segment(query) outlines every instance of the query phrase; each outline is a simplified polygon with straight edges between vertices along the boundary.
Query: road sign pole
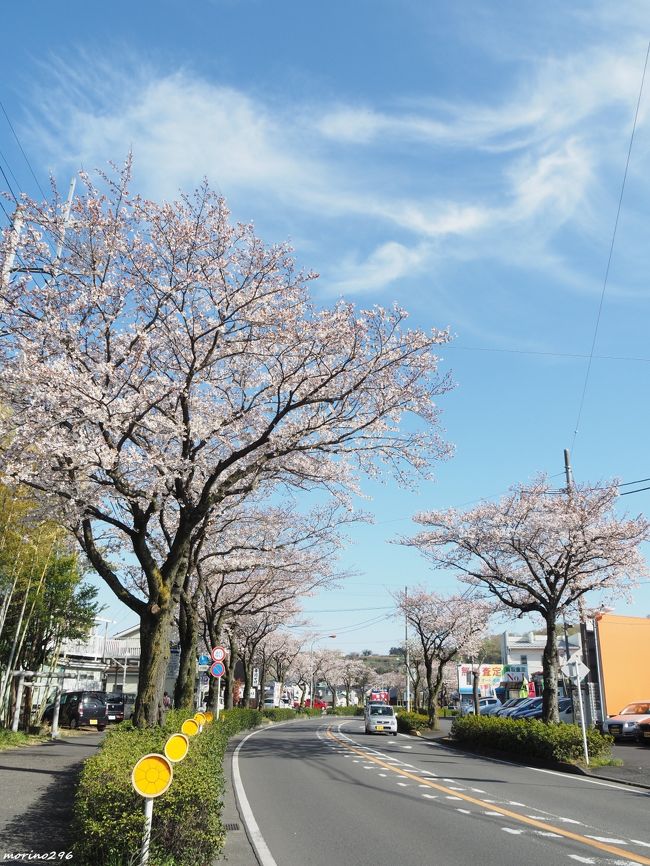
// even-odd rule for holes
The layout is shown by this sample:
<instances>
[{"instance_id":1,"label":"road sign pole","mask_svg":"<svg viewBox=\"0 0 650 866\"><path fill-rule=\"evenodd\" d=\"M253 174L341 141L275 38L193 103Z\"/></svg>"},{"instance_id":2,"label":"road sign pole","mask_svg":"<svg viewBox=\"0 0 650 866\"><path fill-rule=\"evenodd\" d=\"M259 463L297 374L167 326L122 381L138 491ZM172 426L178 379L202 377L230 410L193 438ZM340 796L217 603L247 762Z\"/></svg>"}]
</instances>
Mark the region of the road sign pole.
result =
<instances>
[{"instance_id":1,"label":"road sign pole","mask_svg":"<svg viewBox=\"0 0 650 866\"><path fill-rule=\"evenodd\" d=\"M151 833L153 809L154 798L144 797L144 825L141 849L140 866L146 866L149 859L149 852Z\"/></svg>"},{"instance_id":2,"label":"road sign pole","mask_svg":"<svg viewBox=\"0 0 650 866\"><path fill-rule=\"evenodd\" d=\"M573 663L578 700L582 734L584 755L587 766L589 765L589 758L585 719L584 714L581 690L581 682L578 671L578 660L576 659Z\"/></svg>"},{"instance_id":3,"label":"road sign pole","mask_svg":"<svg viewBox=\"0 0 650 866\"><path fill-rule=\"evenodd\" d=\"M218 679L218 691L217 698L216 717L216 721L220 720L219 719L220 708L221 696L221 676Z\"/></svg>"}]
</instances>

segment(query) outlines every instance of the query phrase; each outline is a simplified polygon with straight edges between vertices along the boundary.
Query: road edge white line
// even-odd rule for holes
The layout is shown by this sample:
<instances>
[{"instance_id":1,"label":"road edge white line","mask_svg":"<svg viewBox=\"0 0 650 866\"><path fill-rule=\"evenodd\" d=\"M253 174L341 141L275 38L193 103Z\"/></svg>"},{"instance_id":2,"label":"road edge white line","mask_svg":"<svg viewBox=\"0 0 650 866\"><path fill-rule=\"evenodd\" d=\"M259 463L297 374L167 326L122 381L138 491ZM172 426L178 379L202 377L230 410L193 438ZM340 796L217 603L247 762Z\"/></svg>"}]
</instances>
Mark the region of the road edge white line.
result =
<instances>
[{"instance_id":1,"label":"road edge white line","mask_svg":"<svg viewBox=\"0 0 650 866\"><path fill-rule=\"evenodd\" d=\"M239 768L239 751L248 739L266 728L262 728L254 731L247 735L237 746L232 756L232 769L233 785L243 823L245 824L247 834L253 847L260 866L278 866L265 841L255 819L244 789Z\"/></svg>"},{"instance_id":2,"label":"road edge white line","mask_svg":"<svg viewBox=\"0 0 650 866\"><path fill-rule=\"evenodd\" d=\"M436 748L456 754L465 755L481 759L489 762L507 765L513 767L519 767L541 773L557 776L598 786L613 788L623 791L639 793L650 797L650 789L642 787L638 787L630 783L620 783L587 777L579 773L570 773L537 767L484 755L477 752L471 752L445 745L433 740L425 740L423 737L420 741Z\"/></svg>"}]
</instances>

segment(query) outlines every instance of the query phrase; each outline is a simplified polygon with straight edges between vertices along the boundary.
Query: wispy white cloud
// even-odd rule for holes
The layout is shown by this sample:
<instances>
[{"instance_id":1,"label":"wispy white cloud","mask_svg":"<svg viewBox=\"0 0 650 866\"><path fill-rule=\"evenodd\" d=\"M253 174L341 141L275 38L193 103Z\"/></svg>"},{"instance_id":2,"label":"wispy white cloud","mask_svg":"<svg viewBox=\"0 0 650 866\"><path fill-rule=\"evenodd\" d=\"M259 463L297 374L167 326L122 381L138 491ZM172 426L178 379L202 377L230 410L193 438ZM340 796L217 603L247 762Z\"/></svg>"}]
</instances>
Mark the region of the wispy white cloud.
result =
<instances>
[{"instance_id":1,"label":"wispy white cloud","mask_svg":"<svg viewBox=\"0 0 650 866\"><path fill-rule=\"evenodd\" d=\"M357 294L375 292L405 277L410 278L419 274L431 254L431 250L428 244L419 244L414 247L408 247L392 240L377 247L362 262L350 256L344 260L338 270L339 274L338 279L328 284L328 294Z\"/></svg>"},{"instance_id":2,"label":"wispy white cloud","mask_svg":"<svg viewBox=\"0 0 650 866\"><path fill-rule=\"evenodd\" d=\"M548 247L558 229L571 220L573 230L593 231L599 212L592 204L603 174L620 158L639 86L639 57L626 46L586 48L564 58L550 57L538 61L533 73L522 74L510 93L486 103L432 101L390 108L346 103L294 105L284 100L264 100L242 90L208 81L186 70L163 74L129 59L116 66L86 59L48 64L48 88L41 91L40 113L33 115L30 139L40 141L60 169L101 166L134 150L138 184L146 195L168 198L197 183L204 174L251 218L259 211L288 210L300 215L300 221L332 225L341 218L373 225L374 253L342 253L329 273L334 290L352 293L384 288L435 261L442 239L454 239L444 254L461 260L489 256L518 264L533 253L541 263L559 260ZM433 143L444 169L430 157Z\"/></svg>"}]
</instances>

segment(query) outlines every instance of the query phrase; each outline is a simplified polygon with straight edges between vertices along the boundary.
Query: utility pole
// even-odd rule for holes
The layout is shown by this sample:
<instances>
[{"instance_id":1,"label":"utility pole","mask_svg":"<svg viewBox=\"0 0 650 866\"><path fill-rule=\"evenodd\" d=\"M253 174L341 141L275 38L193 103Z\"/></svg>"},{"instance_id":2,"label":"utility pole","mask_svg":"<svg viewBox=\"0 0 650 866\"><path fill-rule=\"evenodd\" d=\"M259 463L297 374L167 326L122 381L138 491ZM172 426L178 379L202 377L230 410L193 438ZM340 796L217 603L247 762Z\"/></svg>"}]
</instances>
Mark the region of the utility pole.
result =
<instances>
[{"instance_id":1,"label":"utility pole","mask_svg":"<svg viewBox=\"0 0 650 866\"><path fill-rule=\"evenodd\" d=\"M408 641L408 619L405 611L405 658L406 680L406 708L407 712L411 711L410 680L410 659ZM409 587L405 586L405 600L406 602Z\"/></svg>"},{"instance_id":2,"label":"utility pole","mask_svg":"<svg viewBox=\"0 0 650 866\"><path fill-rule=\"evenodd\" d=\"M585 719L582 695L581 677L578 672L578 661L577 654L569 666L569 647L566 623L566 619L563 615L565 641L566 659L566 663L569 667L569 672L573 668L575 679L574 684L578 700L581 730L582 730L584 754L587 765L589 765L589 758ZM568 449L564 449L564 458L566 482L566 489L567 495L570 501L573 486L573 475L570 462L570 455ZM582 600L579 600L579 621L581 625L584 619L583 612ZM582 630L580 627L579 633L581 637ZM581 653L580 648L577 652Z\"/></svg>"},{"instance_id":3,"label":"utility pole","mask_svg":"<svg viewBox=\"0 0 650 866\"><path fill-rule=\"evenodd\" d=\"M573 476L571 467L570 462L570 454L568 449L564 449L564 462L565 466L566 486L567 494L571 495L570 494L573 487Z\"/></svg>"}]
</instances>

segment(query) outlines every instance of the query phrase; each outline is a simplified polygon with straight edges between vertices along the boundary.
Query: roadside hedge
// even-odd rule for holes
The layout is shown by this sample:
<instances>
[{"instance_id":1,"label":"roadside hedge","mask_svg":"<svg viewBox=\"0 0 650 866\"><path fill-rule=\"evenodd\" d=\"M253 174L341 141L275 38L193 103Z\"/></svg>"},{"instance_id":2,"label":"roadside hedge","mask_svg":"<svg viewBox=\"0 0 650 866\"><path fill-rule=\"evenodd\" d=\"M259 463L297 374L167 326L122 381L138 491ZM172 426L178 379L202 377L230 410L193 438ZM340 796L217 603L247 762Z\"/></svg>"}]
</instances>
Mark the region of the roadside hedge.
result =
<instances>
[{"instance_id":1,"label":"roadside hedge","mask_svg":"<svg viewBox=\"0 0 650 866\"><path fill-rule=\"evenodd\" d=\"M334 708L328 707L326 711L326 715L343 716L362 716L364 713L364 709L363 705L351 705L349 706L338 706Z\"/></svg>"},{"instance_id":2,"label":"roadside hedge","mask_svg":"<svg viewBox=\"0 0 650 866\"><path fill-rule=\"evenodd\" d=\"M265 708L262 712L263 717L275 721L283 721L295 719L298 714L298 711L292 708L281 708Z\"/></svg>"},{"instance_id":3,"label":"roadside hedge","mask_svg":"<svg viewBox=\"0 0 650 866\"><path fill-rule=\"evenodd\" d=\"M472 748L500 751L517 758L565 763L580 763L584 760L582 733L579 725L567 724L549 724L539 720L521 719L512 719L505 717L470 715L456 718L452 724L451 737L457 742ZM605 760L610 759L612 738L599 732L593 727L587 730L587 743L590 756Z\"/></svg>"},{"instance_id":4,"label":"roadside hedge","mask_svg":"<svg viewBox=\"0 0 650 866\"><path fill-rule=\"evenodd\" d=\"M397 718L398 731L404 733L408 733L413 730L421 730L429 727L428 716L414 712L398 711Z\"/></svg>"},{"instance_id":5,"label":"roadside hedge","mask_svg":"<svg viewBox=\"0 0 650 866\"><path fill-rule=\"evenodd\" d=\"M100 750L85 762L75 799L74 837L77 841L74 846L75 862L83 866L128 866L138 862L144 822L143 800L131 786L131 773L138 760L149 753L162 753L166 741L171 734L179 731L183 721L194 714L188 711L169 711L162 727L135 729L126 721L108 732ZM167 792L155 799L149 863L153 866L200 866L211 863L223 846L225 835L220 816L224 790L223 759L229 738L240 731L255 727L261 723L262 713L249 709L233 709L221 713L219 721L206 726L202 732L191 738L189 752L184 760L174 765L174 778Z\"/></svg>"}]
</instances>

